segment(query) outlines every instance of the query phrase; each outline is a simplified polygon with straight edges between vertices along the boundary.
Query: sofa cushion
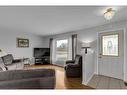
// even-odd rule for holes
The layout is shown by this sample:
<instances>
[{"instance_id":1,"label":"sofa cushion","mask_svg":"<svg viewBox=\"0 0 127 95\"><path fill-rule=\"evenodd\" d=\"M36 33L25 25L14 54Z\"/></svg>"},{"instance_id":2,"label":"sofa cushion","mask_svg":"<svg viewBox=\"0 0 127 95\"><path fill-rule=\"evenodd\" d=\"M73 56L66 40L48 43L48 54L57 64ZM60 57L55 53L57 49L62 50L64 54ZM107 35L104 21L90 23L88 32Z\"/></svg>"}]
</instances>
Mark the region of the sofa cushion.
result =
<instances>
[{"instance_id":1,"label":"sofa cushion","mask_svg":"<svg viewBox=\"0 0 127 95\"><path fill-rule=\"evenodd\" d=\"M15 70L17 68L17 64L10 64L6 66L8 70Z\"/></svg>"},{"instance_id":2,"label":"sofa cushion","mask_svg":"<svg viewBox=\"0 0 127 95\"><path fill-rule=\"evenodd\" d=\"M31 78L44 77L50 77L48 76L52 77L50 76L55 76L55 71L51 69L33 69L29 70L12 70L1 72L0 73L0 81L14 80L21 79Z\"/></svg>"},{"instance_id":3,"label":"sofa cushion","mask_svg":"<svg viewBox=\"0 0 127 95\"><path fill-rule=\"evenodd\" d=\"M37 69L35 70L12 70L8 71L0 72L0 89L39 89L37 88L44 89L51 89L55 88L55 84L56 80L55 75L55 70L49 69ZM33 73L34 72L36 73Z\"/></svg>"},{"instance_id":4,"label":"sofa cushion","mask_svg":"<svg viewBox=\"0 0 127 95\"><path fill-rule=\"evenodd\" d=\"M10 54L7 55L2 57L3 60L5 65L9 65L12 64L13 58L14 57Z\"/></svg>"},{"instance_id":5,"label":"sofa cushion","mask_svg":"<svg viewBox=\"0 0 127 95\"><path fill-rule=\"evenodd\" d=\"M0 89L53 89L55 86L55 77L44 77L40 78L31 78L27 79L15 80L4 81L0 82Z\"/></svg>"},{"instance_id":6,"label":"sofa cushion","mask_svg":"<svg viewBox=\"0 0 127 95\"><path fill-rule=\"evenodd\" d=\"M0 71L4 71L3 70L0 66Z\"/></svg>"}]
</instances>

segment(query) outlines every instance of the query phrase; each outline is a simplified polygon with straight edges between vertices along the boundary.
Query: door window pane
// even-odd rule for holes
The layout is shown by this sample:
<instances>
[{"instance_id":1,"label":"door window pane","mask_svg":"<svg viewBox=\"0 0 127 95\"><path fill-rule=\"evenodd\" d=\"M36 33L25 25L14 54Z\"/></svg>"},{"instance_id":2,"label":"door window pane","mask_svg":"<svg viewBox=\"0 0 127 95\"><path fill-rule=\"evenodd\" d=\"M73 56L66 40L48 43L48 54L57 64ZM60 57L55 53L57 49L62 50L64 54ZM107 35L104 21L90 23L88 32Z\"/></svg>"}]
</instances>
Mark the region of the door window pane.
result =
<instances>
[{"instance_id":1,"label":"door window pane","mask_svg":"<svg viewBox=\"0 0 127 95\"><path fill-rule=\"evenodd\" d=\"M102 55L114 56L118 56L118 34L113 34L115 35L108 35L102 36L102 52L103 54Z\"/></svg>"}]
</instances>

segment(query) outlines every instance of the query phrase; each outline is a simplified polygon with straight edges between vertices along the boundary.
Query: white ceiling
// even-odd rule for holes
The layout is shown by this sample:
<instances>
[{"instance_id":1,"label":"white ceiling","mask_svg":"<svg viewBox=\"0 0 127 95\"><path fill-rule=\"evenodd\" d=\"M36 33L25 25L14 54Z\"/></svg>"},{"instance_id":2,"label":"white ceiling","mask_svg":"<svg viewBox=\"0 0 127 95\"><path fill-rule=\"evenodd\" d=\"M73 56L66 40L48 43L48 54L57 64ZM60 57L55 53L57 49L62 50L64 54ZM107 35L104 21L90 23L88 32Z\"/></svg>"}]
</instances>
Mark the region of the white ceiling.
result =
<instances>
[{"instance_id":1,"label":"white ceiling","mask_svg":"<svg viewBox=\"0 0 127 95\"><path fill-rule=\"evenodd\" d=\"M6 27L9 28L22 30L44 36L57 34L67 32L75 31L81 29L99 25L107 23L108 22L104 19L103 14L104 10L108 7L102 6L14 6L1 6L0 9L0 26ZM113 19L112 18L112 22L127 19L127 7L120 7L115 6L117 7L113 7L116 11L116 13Z\"/></svg>"}]
</instances>

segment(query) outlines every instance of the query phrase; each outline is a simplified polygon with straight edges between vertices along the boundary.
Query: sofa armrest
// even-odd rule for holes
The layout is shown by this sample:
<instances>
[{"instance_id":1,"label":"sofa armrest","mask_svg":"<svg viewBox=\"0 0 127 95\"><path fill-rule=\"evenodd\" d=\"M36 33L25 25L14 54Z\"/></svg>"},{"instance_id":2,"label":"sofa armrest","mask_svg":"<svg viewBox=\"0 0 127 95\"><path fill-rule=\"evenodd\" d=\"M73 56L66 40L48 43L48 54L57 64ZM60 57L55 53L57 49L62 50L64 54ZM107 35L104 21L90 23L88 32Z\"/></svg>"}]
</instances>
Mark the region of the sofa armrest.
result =
<instances>
[{"instance_id":1,"label":"sofa armrest","mask_svg":"<svg viewBox=\"0 0 127 95\"><path fill-rule=\"evenodd\" d=\"M72 60L68 60L67 59L66 64L74 63L76 61Z\"/></svg>"}]
</instances>

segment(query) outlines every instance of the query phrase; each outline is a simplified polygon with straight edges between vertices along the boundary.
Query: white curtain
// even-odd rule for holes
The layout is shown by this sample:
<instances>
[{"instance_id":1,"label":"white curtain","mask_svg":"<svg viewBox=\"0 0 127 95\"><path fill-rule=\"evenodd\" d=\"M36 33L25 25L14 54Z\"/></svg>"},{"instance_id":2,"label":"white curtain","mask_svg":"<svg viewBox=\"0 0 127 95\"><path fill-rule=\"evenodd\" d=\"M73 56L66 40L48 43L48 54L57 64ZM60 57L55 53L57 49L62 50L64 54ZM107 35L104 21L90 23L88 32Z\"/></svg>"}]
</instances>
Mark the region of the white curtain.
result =
<instances>
[{"instance_id":1,"label":"white curtain","mask_svg":"<svg viewBox=\"0 0 127 95\"><path fill-rule=\"evenodd\" d=\"M77 53L77 34L73 34L72 37L72 60L75 60L75 57Z\"/></svg>"},{"instance_id":2,"label":"white curtain","mask_svg":"<svg viewBox=\"0 0 127 95\"><path fill-rule=\"evenodd\" d=\"M68 60L72 60L72 39L70 35L68 42L69 40L69 44L68 53Z\"/></svg>"},{"instance_id":3,"label":"white curtain","mask_svg":"<svg viewBox=\"0 0 127 95\"><path fill-rule=\"evenodd\" d=\"M52 47L53 45L52 50L52 64L55 64L56 60L56 40L54 38L52 43L53 43Z\"/></svg>"}]
</instances>

